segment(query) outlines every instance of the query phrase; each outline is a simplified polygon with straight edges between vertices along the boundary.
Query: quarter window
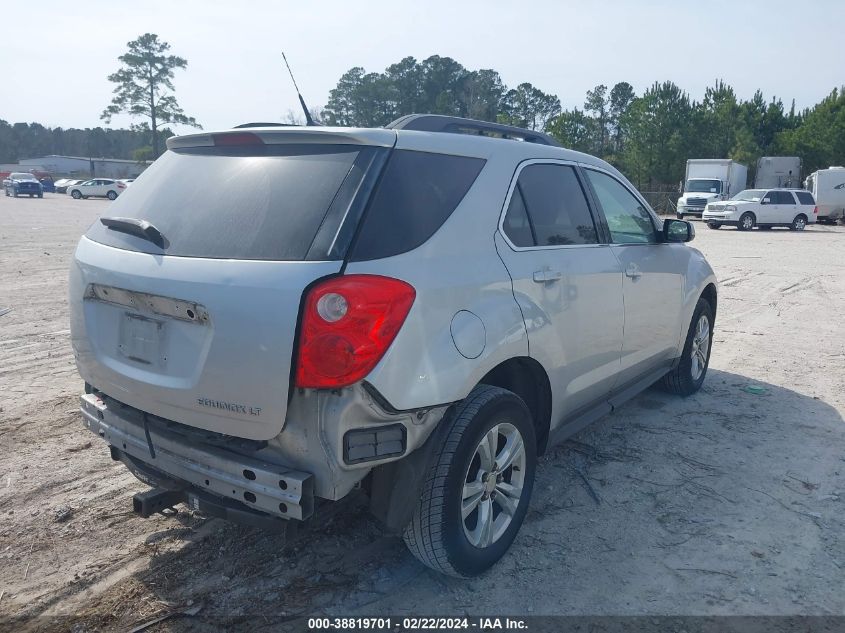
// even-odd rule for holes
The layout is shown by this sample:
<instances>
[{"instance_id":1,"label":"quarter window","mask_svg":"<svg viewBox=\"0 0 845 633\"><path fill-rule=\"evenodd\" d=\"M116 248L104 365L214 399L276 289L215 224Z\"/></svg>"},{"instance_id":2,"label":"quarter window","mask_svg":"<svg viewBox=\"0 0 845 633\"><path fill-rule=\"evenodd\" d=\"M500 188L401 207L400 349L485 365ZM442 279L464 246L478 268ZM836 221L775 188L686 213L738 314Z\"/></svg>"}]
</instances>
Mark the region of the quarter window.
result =
<instances>
[{"instance_id":1,"label":"quarter window","mask_svg":"<svg viewBox=\"0 0 845 633\"><path fill-rule=\"evenodd\" d=\"M574 169L570 166L554 164L531 164L521 171L504 220L504 232L515 246L550 246L596 244L598 240L595 225L591 216L585 195Z\"/></svg>"},{"instance_id":2,"label":"quarter window","mask_svg":"<svg viewBox=\"0 0 845 633\"><path fill-rule=\"evenodd\" d=\"M592 185L608 225L613 243L622 244L645 243L656 243L658 238L654 223L651 215L642 203L625 187L616 179L604 173L589 169L585 170Z\"/></svg>"},{"instance_id":3,"label":"quarter window","mask_svg":"<svg viewBox=\"0 0 845 633\"><path fill-rule=\"evenodd\" d=\"M811 193L804 191L798 191L794 193L798 197L799 204L804 205L810 205L814 206L815 202Z\"/></svg>"},{"instance_id":4,"label":"quarter window","mask_svg":"<svg viewBox=\"0 0 845 633\"><path fill-rule=\"evenodd\" d=\"M532 247L536 245L533 229L529 220L522 193L518 185L513 192L507 213L504 222L504 231L514 245L520 247Z\"/></svg>"},{"instance_id":5,"label":"quarter window","mask_svg":"<svg viewBox=\"0 0 845 633\"><path fill-rule=\"evenodd\" d=\"M418 247L428 240L452 214L472 186L485 163L484 159L407 150L394 150L371 200L350 259L360 261L384 258L406 252Z\"/></svg>"}]
</instances>

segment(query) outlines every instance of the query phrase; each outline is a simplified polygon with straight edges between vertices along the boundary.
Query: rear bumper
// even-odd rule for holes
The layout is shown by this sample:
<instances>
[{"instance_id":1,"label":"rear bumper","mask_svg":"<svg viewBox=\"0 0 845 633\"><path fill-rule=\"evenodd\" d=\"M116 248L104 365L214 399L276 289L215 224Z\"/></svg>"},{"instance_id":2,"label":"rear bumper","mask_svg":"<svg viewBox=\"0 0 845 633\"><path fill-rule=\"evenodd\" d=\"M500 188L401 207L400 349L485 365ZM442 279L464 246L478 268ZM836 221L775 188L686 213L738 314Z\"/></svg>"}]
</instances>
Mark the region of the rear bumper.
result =
<instances>
[{"instance_id":1,"label":"rear bumper","mask_svg":"<svg viewBox=\"0 0 845 633\"><path fill-rule=\"evenodd\" d=\"M291 469L217 447L198 444L188 445L176 434L144 422L133 409L107 406L107 402L93 393L81 396L81 409L84 425L111 445L113 457L124 462L137 477L149 485L162 486L162 478L169 482L168 488L180 491L179 501L188 501L193 507L201 508L202 504L225 508L227 513L265 514L285 519L307 519L314 511L314 476L310 473Z\"/></svg>"}]
</instances>

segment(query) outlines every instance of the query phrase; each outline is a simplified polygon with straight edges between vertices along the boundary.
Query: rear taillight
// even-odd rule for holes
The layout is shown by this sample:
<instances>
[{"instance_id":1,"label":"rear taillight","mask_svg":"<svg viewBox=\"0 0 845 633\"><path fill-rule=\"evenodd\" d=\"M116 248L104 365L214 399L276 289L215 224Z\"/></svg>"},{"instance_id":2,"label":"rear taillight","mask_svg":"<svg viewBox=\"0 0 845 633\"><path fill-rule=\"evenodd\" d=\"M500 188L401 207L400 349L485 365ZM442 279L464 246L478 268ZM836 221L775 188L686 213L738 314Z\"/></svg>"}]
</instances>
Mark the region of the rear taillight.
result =
<instances>
[{"instance_id":1,"label":"rear taillight","mask_svg":"<svg viewBox=\"0 0 845 633\"><path fill-rule=\"evenodd\" d=\"M313 287L306 297L301 329L295 383L298 388L338 388L350 385L364 378L382 358L402 326L415 298L415 289L405 282L391 278L373 275L347 275L329 279Z\"/></svg>"},{"instance_id":2,"label":"rear taillight","mask_svg":"<svg viewBox=\"0 0 845 633\"><path fill-rule=\"evenodd\" d=\"M117 186L119 189L123 189L126 188L126 185L127 184L118 182L117 185Z\"/></svg>"},{"instance_id":3,"label":"rear taillight","mask_svg":"<svg viewBox=\"0 0 845 633\"><path fill-rule=\"evenodd\" d=\"M814 215L817 215L818 213L818 208L819 207L815 206L813 211Z\"/></svg>"}]
</instances>

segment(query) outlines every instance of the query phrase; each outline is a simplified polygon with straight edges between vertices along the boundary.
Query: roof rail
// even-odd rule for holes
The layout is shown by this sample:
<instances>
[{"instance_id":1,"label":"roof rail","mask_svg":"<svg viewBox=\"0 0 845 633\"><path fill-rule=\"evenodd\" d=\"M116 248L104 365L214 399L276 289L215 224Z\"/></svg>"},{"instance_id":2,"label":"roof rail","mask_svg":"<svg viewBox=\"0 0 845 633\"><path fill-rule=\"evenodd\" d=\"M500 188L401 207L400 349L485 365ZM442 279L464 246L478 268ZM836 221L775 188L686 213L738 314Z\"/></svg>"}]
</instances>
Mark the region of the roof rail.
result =
<instances>
[{"instance_id":1,"label":"roof rail","mask_svg":"<svg viewBox=\"0 0 845 633\"><path fill-rule=\"evenodd\" d=\"M409 114L401 117L386 125L384 128L474 135L516 140L560 147L560 143L552 137L544 133L508 125L451 116L431 114Z\"/></svg>"}]
</instances>

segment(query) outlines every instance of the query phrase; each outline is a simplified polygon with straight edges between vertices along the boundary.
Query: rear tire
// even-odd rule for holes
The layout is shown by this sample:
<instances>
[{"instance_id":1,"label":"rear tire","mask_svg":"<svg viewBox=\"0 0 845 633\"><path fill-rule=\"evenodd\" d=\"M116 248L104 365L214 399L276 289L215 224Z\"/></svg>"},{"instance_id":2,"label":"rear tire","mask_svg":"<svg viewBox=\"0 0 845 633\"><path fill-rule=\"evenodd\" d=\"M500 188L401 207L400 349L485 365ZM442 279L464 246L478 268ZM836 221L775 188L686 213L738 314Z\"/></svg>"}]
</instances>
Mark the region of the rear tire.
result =
<instances>
[{"instance_id":1,"label":"rear tire","mask_svg":"<svg viewBox=\"0 0 845 633\"><path fill-rule=\"evenodd\" d=\"M707 300L700 298L696 305L688 331L682 355L678 365L661 379L661 385L669 392L683 396L691 395L699 390L705 378L712 348L712 341L714 317L712 308Z\"/></svg>"},{"instance_id":2,"label":"rear tire","mask_svg":"<svg viewBox=\"0 0 845 633\"><path fill-rule=\"evenodd\" d=\"M745 212L740 218L737 224L737 230L744 231L753 229L756 223L756 220L753 214L749 212Z\"/></svg>"},{"instance_id":3,"label":"rear tire","mask_svg":"<svg viewBox=\"0 0 845 633\"><path fill-rule=\"evenodd\" d=\"M708 221L707 226L711 229L717 230L721 228L722 224L717 222L709 222Z\"/></svg>"},{"instance_id":4,"label":"rear tire","mask_svg":"<svg viewBox=\"0 0 845 633\"><path fill-rule=\"evenodd\" d=\"M532 492L537 457L535 433L530 412L521 398L508 390L480 384L447 414L442 423L447 425L442 445L433 456L413 518L404 531L403 539L415 557L430 568L445 574L458 577L476 576L494 565L510 547L525 517ZM503 459L507 465L501 469Z\"/></svg>"},{"instance_id":5,"label":"rear tire","mask_svg":"<svg viewBox=\"0 0 845 633\"><path fill-rule=\"evenodd\" d=\"M789 228L794 231L803 231L806 227L807 221L807 217L803 214L799 214L795 218Z\"/></svg>"},{"instance_id":6,"label":"rear tire","mask_svg":"<svg viewBox=\"0 0 845 633\"><path fill-rule=\"evenodd\" d=\"M109 191L107 194L107 198L112 201L116 199L117 195L117 193L113 191Z\"/></svg>"}]
</instances>

